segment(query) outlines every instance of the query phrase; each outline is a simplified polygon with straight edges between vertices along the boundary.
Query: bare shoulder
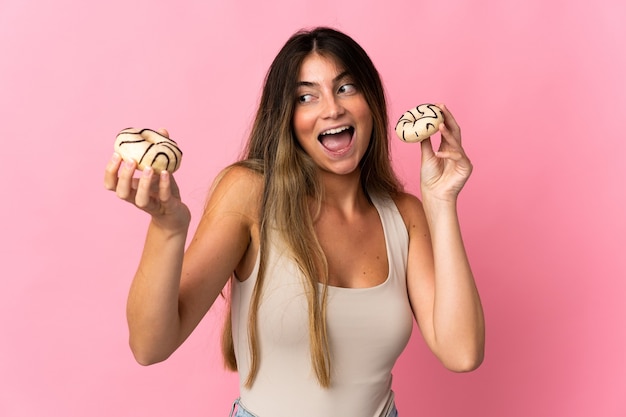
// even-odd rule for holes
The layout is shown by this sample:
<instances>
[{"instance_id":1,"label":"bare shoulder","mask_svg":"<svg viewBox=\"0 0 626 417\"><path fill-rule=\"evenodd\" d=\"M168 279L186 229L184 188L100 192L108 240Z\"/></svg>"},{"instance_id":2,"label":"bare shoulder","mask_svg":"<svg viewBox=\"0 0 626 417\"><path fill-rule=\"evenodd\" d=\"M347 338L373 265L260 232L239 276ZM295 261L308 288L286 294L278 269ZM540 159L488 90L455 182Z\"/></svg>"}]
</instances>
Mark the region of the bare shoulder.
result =
<instances>
[{"instance_id":1,"label":"bare shoulder","mask_svg":"<svg viewBox=\"0 0 626 417\"><path fill-rule=\"evenodd\" d=\"M220 292L228 279L235 270L240 277L251 271L259 244L259 215L261 204L263 178L260 173L241 164L234 164L224 169L216 178L210 190L203 214L185 256L184 272L186 288L191 289L202 287L211 293L210 297Z\"/></svg>"},{"instance_id":2,"label":"bare shoulder","mask_svg":"<svg viewBox=\"0 0 626 417\"><path fill-rule=\"evenodd\" d=\"M394 196L393 199L402 217L410 235L415 232L418 231L422 233L428 233L427 229L428 229L422 203L419 198L412 194L404 192L401 192Z\"/></svg>"},{"instance_id":3,"label":"bare shoulder","mask_svg":"<svg viewBox=\"0 0 626 417\"><path fill-rule=\"evenodd\" d=\"M261 174L256 171L245 166L235 164L228 167L221 171L215 179L210 191L205 209L205 214L208 214L215 210L220 211L225 211L242 215L252 218L256 218L259 210L264 182Z\"/></svg>"},{"instance_id":4,"label":"bare shoulder","mask_svg":"<svg viewBox=\"0 0 626 417\"><path fill-rule=\"evenodd\" d=\"M262 176L251 169L236 164L225 169L217 176L209 193L205 208L195 233L185 253L181 274L180 293L180 309L191 318L185 334L188 334L210 307L235 271L251 271L258 244L258 220L257 213L260 207L259 201L263 184Z\"/></svg>"},{"instance_id":5,"label":"bare shoulder","mask_svg":"<svg viewBox=\"0 0 626 417\"><path fill-rule=\"evenodd\" d=\"M213 185L213 190L219 187L223 189L240 188L248 189L249 191L254 190L260 192L260 189L263 185L263 178L261 174L254 170L244 165L234 164L223 169L217 176Z\"/></svg>"}]
</instances>

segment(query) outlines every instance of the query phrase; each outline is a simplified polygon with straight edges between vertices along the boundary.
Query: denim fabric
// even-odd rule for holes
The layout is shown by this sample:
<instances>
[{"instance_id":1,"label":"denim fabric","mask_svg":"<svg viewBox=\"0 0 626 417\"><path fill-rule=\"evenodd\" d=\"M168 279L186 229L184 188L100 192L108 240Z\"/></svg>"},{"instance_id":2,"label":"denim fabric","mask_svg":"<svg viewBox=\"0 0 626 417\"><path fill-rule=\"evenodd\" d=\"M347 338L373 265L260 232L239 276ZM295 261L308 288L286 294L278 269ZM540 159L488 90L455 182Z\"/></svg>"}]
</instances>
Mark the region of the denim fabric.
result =
<instances>
[{"instance_id":1,"label":"denim fabric","mask_svg":"<svg viewBox=\"0 0 626 417\"><path fill-rule=\"evenodd\" d=\"M229 417L258 417L246 410L240 403L240 399L238 397L233 403ZM236 413L235 409L237 409Z\"/></svg>"},{"instance_id":2,"label":"denim fabric","mask_svg":"<svg viewBox=\"0 0 626 417\"><path fill-rule=\"evenodd\" d=\"M229 417L257 417L257 416L246 410L240 403L239 399L236 399L233 403ZM386 417L398 417L398 412L394 404L389 412ZM238 410L235 412L235 408Z\"/></svg>"}]
</instances>

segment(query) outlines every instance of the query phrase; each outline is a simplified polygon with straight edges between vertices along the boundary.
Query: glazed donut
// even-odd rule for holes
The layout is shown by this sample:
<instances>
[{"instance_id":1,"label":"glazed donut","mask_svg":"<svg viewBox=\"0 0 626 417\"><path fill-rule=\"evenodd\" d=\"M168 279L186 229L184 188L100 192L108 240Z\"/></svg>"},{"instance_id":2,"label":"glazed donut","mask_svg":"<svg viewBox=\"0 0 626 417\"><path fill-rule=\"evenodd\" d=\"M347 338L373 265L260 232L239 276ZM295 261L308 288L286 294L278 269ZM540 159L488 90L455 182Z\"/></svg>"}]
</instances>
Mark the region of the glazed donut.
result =
<instances>
[{"instance_id":1,"label":"glazed donut","mask_svg":"<svg viewBox=\"0 0 626 417\"><path fill-rule=\"evenodd\" d=\"M426 139L438 131L439 125L443 122L444 118L443 114L440 108L432 104L422 104L404 113L396 125L395 132L402 141L409 142L420 142Z\"/></svg>"},{"instance_id":2,"label":"glazed donut","mask_svg":"<svg viewBox=\"0 0 626 417\"><path fill-rule=\"evenodd\" d=\"M175 172L180 166L182 157L182 152L176 142L166 137L151 129L138 129L128 128L123 130L118 134L114 145L114 149L123 159L134 160L137 164L138 169L141 170L149 166L153 168L156 173L166 170L171 173Z\"/></svg>"}]
</instances>

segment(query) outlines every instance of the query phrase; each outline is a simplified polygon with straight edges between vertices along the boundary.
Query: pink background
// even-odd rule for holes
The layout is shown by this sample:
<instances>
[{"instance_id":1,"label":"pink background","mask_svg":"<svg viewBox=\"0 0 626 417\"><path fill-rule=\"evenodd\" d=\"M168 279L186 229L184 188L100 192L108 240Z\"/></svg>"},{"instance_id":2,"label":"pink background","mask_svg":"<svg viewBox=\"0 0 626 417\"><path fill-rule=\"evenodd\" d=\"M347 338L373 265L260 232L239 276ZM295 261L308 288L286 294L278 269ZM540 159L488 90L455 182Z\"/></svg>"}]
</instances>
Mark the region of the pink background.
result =
<instances>
[{"instance_id":1,"label":"pink background","mask_svg":"<svg viewBox=\"0 0 626 417\"><path fill-rule=\"evenodd\" d=\"M623 121L626 114L626 4L623 0L569 1L292 1L154 1L0 0L0 114L3 155L1 160L0 399L0 416L226 416L237 391L235 375L223 371L218 350L222 305L213 310L183 347L165 363L144 369L135 363L127 346L125 298L140 252L148 219L104 190L101 177L117 131L128 126L166 127L185 150L184 164L177 177L197 223L207 188L216 172L236 158L251 123L264 73L284 40L299 27L325 24L346 31L364 46L380 70L387 89L392 121L413 105L427 101L446 102L462 125L465 144L476 170L462 195L460 209L466 241L483 299L488 329L486 360L476 373L457 375L444 370L427 350L417 332L395 368L394 387L401 416L626 416L626 408L626 224L626 145ZM409 190L417 192L419 147L393 141L395 163Z\"/></svg>"}]
</instances>

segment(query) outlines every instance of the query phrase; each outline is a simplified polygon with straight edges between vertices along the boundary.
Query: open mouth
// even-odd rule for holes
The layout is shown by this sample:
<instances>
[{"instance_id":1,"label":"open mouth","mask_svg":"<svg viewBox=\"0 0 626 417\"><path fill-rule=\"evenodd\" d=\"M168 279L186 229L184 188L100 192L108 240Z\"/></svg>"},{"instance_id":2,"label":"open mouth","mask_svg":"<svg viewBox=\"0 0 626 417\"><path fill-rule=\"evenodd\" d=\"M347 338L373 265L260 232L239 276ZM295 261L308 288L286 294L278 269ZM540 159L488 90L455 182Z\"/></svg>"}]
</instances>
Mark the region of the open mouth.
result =
<instances>
[{"instance_id":1,"label":"open mouth","mask_svg":"<svg viewBox=\"0 0 626 417\"><path fill-rule=\"evenodd\" d=\"M349 148L351 144L354 132L354 128L350 126L343 126L338 128L330 129L321 133L318 137L318 139L324 148L335 153L340 152Z\"/></svg>"}]
</instances>

